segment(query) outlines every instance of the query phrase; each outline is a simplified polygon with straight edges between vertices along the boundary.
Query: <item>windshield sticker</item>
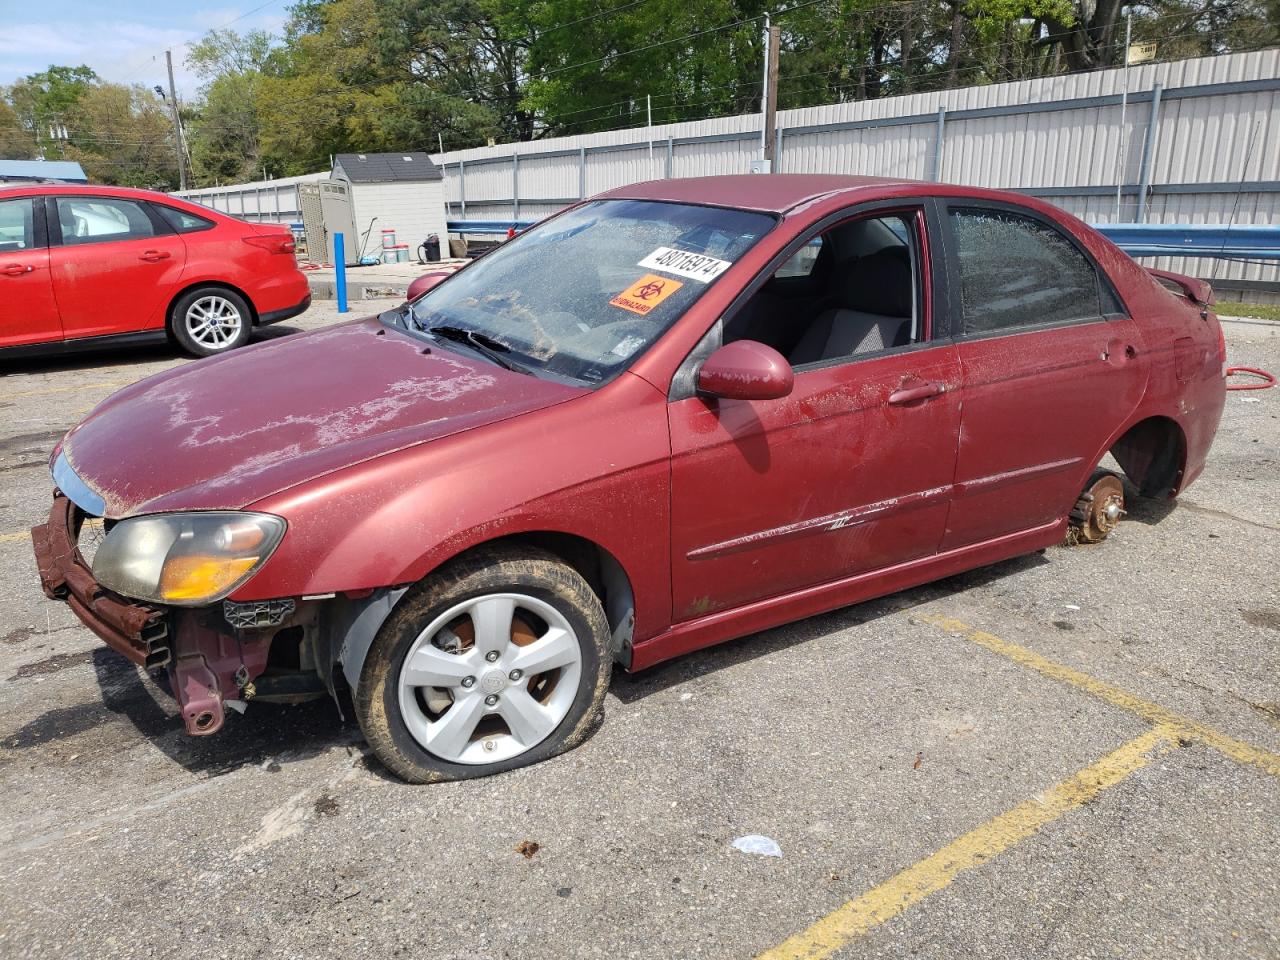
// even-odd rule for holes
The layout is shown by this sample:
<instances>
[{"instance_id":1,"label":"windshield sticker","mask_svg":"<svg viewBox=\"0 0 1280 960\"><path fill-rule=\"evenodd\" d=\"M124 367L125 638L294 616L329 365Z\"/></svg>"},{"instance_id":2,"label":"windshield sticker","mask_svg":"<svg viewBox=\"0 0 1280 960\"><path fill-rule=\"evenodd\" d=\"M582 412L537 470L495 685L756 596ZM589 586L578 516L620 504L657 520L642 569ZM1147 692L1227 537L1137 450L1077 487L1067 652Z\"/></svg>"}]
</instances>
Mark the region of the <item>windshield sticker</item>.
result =
<instances>
[{"instance_id":1,"label":"windshield sticker","mask_svg":"<svg viewBox=\"0 0 1280 960\"><path fill-rule=\"evenodd\" d=\"M609 304L644 316L683 286L681 282L653 274L646 274L625 290L610 300Z\"/></svg>"},{"instance_id":2,"label":"windshield sticker","mask_svg":"<svg viewBox=\"0 0 1280 960\"><path fill-rule=\"evenodd\" d=\"M638 266L673 274L704 283L708 283L730 267L733 263L701 254L680 250L675 248L659 247L639 262Z\"/></svg>"},{"instance_id":3,"label":"windshield sticker","mask_svg":"<svg viewBox=\"0 0 1280 960\"><path fill-rule=\"evenodd\" d=\"M615 345L610 352L611 353L625 359L635 352L639 347L643 346L645 342L644 338L637 336L628 336Z\"/></svg>"}]
</instances>

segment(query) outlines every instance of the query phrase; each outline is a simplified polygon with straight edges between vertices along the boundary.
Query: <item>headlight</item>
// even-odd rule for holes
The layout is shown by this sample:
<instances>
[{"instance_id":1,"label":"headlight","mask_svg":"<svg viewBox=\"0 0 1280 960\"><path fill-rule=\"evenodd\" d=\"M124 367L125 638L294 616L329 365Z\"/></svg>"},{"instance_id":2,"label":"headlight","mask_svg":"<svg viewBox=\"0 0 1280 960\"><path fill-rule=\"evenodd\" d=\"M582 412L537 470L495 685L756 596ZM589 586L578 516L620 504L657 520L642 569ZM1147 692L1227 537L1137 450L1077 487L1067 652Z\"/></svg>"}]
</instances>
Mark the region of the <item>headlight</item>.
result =
<instances>
[{"instance_id":1,"label":"headlight","mask_svg":"<svg viewBox=\"0 0 1280 960\"><path fill-rule=\"evenodd\" d=\"M92 563L92 574L100 584L124 596L180 606L200 606L222 599L251 577L279 545L286 529L285 521L272 515L242 512L205 512L181 514L164 514L126 519L115 525L99 547Z\"/></svg>"}]
</instances>

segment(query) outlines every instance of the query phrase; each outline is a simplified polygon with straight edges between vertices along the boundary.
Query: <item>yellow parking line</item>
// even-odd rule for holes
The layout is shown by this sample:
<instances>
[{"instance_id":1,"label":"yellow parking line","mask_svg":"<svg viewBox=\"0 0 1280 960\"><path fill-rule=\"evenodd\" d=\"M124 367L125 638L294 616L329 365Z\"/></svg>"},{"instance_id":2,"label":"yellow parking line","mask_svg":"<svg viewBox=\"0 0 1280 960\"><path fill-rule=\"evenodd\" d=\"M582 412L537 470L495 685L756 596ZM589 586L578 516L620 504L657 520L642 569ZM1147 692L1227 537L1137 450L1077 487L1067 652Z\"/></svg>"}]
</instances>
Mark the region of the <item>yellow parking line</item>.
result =
<instances>
[{"instance_id":1,"label":"yellow parking line","mask_svg":"<svg viewBox=\"0 0 1280 960\"><path fill-rule=\"evenodd\" d=\"M816 960L824 958L950 884L960 873L984 864L1072 810L1092 800L1150 762L1153 754L1166 751L1178 740L1179 731L1163 725L1150 730L1058 784L990 820L812 924L809 928L760 955L758 960Z\"/></svg>"},{"instance_id":2,"label":"yellow parking line","mask_svg":"<svg viewBox=\"0 0 1280 960\"><path fill-rule=\"evenodd\" d=\"M65 393L72 393L101 388L123 387L137 381L131 380L95 382L71 386L42 388L24 391L12 392L0 392L0 395L7 399Z\"/></svg>"},{"instance_id":3,"label":"yellow parking line","mask_svg":"<svg viewBox=\"0 0 1280 960\"><path fill-rule=\"evenodd\" d=\"M30 535L30 531L18 531L16 532L0 534L0 542L14 542L29 539Z\"/></svg>"},{"instance_id":4,"label":"yellow parking line","mask_svg":"<svg viewBox=\"0 0 1280 960\"><path fill-rule=\"evenodd\" d=\"M1259 767L1274 776L1280 777L1280 755L1260 747L1244 742L1083 672L1052 661L1026 648L984 631L979 630L960 620L943 615L925 613L914 618L949 632L964 634L966 639L1044 675L1077 688L1152 723L1178 729L1180 736L1196 740L1239 762Z\"/></svg>"}]
</instances>

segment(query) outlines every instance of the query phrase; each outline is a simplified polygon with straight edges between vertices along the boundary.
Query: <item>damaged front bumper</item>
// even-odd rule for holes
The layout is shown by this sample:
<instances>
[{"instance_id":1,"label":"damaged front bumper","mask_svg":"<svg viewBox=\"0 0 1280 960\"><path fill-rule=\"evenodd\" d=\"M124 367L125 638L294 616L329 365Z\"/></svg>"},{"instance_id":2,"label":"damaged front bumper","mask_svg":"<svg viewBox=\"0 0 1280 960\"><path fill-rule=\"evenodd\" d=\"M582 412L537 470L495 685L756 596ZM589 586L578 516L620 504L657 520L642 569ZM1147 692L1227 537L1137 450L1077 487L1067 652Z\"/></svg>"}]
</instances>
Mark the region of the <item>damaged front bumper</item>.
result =
<instances>
[{"instance_id":1,"label":"damaged front bumper","mask_svg":"<svg viewBox=\"0 0 1280 960\"><path fill-rule=\"evenodd\" d=\"M171 661L169 625L166 611L158 607L122 598L108 591L96 582L78 547L79 534L85 515L64 494L56 493L47 523L32 528L31 535L43 591L48 597L66 602L81 621L109 646L133 662L146 668L160 668Z\"/></svg>"},{"instance_id":2,"label":"damaged front bumper","mask_svg":"<svg viewBox=\"0 0 1280 960\"><path fill-rule=\"evenodd\" d=\"M368 590L319 598L287 598L239 603L228 600L203 608L175 608L130 599L112 592L96 581L80 545L85 522L97 514L83 510L58 488L46 523L32 528L31 535L43 591L50 598L66 602L76 616L106 644L142 668L166 670L188 734L200 736L216 733L223 725L226 706L241 710L251 699L293 704L327 694L336 697L335 670L354 687L372 638L406 588Z\"/></svg>"},{"instance_id":3,"label":"damaged front bumper","mask_svg":"<svg viewBox=\"0 0 1280 960\"><path fill-rule=\"evenodd\" d=\"M123 598L97 583L78 545L83 525L88 515L60 491L55 494L48 521L30 530L43 591L48 597L66 602L78 618L110 647L146 670L168 668L171 689L179 704L188 734L205 735L216 732L224 722L224 704L254 695L253 679L265 671L271 635L260 630L238 631L230 628L217 609L179 610Z\"/></svg>"}]
</instances>

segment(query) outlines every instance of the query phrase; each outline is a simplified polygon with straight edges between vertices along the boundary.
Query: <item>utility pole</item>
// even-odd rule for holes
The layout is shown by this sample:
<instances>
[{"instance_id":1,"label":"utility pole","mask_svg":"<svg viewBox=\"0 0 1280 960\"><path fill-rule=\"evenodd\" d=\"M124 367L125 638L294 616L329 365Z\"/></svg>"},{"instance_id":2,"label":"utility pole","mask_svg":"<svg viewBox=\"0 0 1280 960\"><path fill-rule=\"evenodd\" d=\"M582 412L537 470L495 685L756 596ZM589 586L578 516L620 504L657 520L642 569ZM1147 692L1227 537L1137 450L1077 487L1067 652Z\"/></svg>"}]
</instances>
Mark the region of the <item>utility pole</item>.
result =
<instances>
[{"instance_id":1,"label":"utility pole","mask_svg":"<svg viewBox=\"0 0 1280 960\"><path fill-rule=\"evenodd\" d=\"M652 118L652 114L651 95L646 94L646 102L648 137L649 168L649 175L652 176L653 153Z\"/></svg>"},{"instance_id":2,"label":"utility pole","mask_svg":"<svg viewBox=\"0 0 1280 960\"><path fill-rule=\"evenodd\" d=\"M1129 65L1132 40L1132 13L1130 9L1127 13L1124 55L1123 88L1118 138L1119 142L1116 167L1115 221L1119 222L1121 214L1122 192L1123 183L1126 172L1125 165L1127 149L1126 124L1127 101L1129 90Z\"/></svg>"},{"instance_id":3,"label":"utility pole","mask_svg":"<svg viewBox=\"0 0 1280 960\"><path fill-rule=\"evenodd\" d=\"M770 33L770 13L764 12L764 30L765 52L762 76L761 105L762 121L760 147L762 160L767 157L767 105L769 97L768 40Z\"/></svg>"},{"instance_id":4,"label":"utility pole","mask_svg":"<svg viewBox=\"0 0 1280 960\"><path fill-rule=\"evenodd\" d=\"M166 61L168 76L169 103L174 132L176 154L178 165L180 190L185 191L187 187L187 176L184 155L183 139L174 79L172 59L170 50L166 50Z\"/></svg>"},{"instance_id":5,"label":"utility pole","mask_svg":"<svg viewBox=\"0 0 1280 960\"><path fill-rule=\"evenodd\" d=\"M766 91L764 110L764 158L769 164L770 173L775 170L777 88L778 84L780 35L780 26L773 25L768 28L767 39L766 74Z\"/></svg>"}]
</instances>

